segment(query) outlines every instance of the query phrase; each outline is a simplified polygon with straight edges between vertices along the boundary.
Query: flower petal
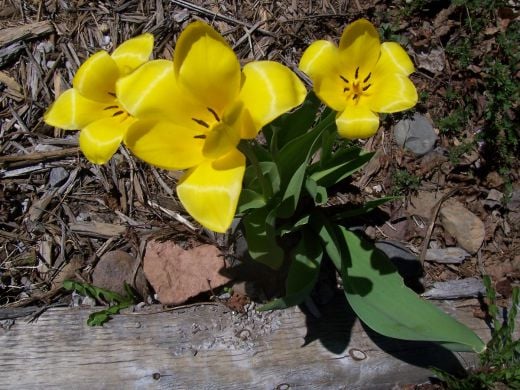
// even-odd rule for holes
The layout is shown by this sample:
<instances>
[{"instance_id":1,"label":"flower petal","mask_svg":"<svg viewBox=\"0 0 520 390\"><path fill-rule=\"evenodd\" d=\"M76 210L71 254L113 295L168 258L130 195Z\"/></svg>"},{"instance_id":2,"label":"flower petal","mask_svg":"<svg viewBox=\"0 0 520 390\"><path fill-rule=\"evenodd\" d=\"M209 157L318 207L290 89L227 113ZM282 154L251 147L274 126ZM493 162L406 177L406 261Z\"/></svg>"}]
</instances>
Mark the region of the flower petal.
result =
<instances>
[{"instance_id":1,"label":"flower petal","mask_svg":"<svg viewBox=\"0 0 520 390\"><path fill-rule=\"evenodd\" d=\"M345 96L343 92L345 85L338 74L330 74L332 75L317 79L314 84L314 90L316 94L325 104L331 108L336 111L343 111L347 105L347 101Z\"/></svg>"},{"instance_id":2,"label":"flower petal","mask_svg":"<svg viewBox=\"0 0 520 390\"><path fill-rule=\"evenodd\" d=\"M215 121L214 115L199 103L199 105L181 92L175 79L172 61L161 60L147 62L129 75L118 80L116 86L117 97L122 107L135 117L140 119L154 117L160 117L165 120L173 122L180 126L192 127L198 126L194 119L210 124Z\"/></svg>"},{"instance_id":3,"label":"flower petal","mask_svg":"<svg viewBox=\"0 0 520 390\"><path fill-rule=\"evenodd\" d=\"M186 169L195 166L203 161L202 150L205 139L201 138L201 134L190 128L183 127L171 122L148 119L135 122L128 130L125 137L125 143L132 152L139 158L146 162L161 168L174 170L181 169Z\"/></svg>"},{"instance_id":4,"label":"flower petal","mask_svg":"<svg viewBox=\"0 0 520 390\"><path fill-rule=\"evenodd\" d=\"M177 185L177 193L180 200L190 215L201 224L212 231L224 233L229 227L234 217L242 186L242 181L245 169L245 158L238 150L234 149L222 158L214 161L208 160L188 171Z\"/></svg>"},{"instance_id":5,"label":"flower petal","mask_svg":"<svg viewBox=\"0 0 520 390\"><path fill-rule=\"evenodd\" d=\"M128 118L124 119L118 116L101 119L93 122L81 130L79 138L79 144L80 148L89 161L96 164L104 164L109 160L117 150L129 125L133 122L133 118Z\"/></svg>"},{"instance_id":6,"label":"flower petal","mask_svg":"<svg viewBox=\"0 0 520 390\"><path fill-rule=\"evenodd\" d=\"M85 97L95 101L106 102L113 101L115 97L115 84L119 76L119 70L115 62L107 52L103 51L99 51L91 56L81 65L73 79L73 87Z\"/></svg>"},{"instance_id":7,"label":"flower petal","mask_svg":"<svg viewBox=\"0 0 520 390\"><path fill-rule=\"evenodd\" d=\"M248 110L258 131L264 126L282 114L290 110L304 101L307 92L305 87L301 80L287 67L274 61L255 61L244 66L243 71L243 82L240 94L240 99Z\"/></svg>"},{"instance_id":8,"label":"flower petal","mask_svg":"<svg viewBox=\"0 0 520 390\"><path fill-rule=\"evenodd\" d=\"M174 56L174 65L175 75L179 83L187 92L191 94L206 108L211 108L221 116L226 108L234 102L239 94L241 78L240 65L234 52L221 35L211 27L202 22L193 22L181 34L176 45Z\"/></svg>"},{"instance_id":9,"label":"flower petal","mask_svg":"<svg viewBox=\"0 0 520 390\"><path fill-rule=\"evenodd\" d=\"M220 123L212 127L211 131L207 135L203 150L203 154L206 158L214 160L228 153L232 150L236 148L240 140L240 135L238 130L223 123Z\"/></svg>"},{"instance_id":10,"label":"flower petal","mask_svg":"<svg viewBox=\"0 0 520 390\"><path fill-rule=\"evenodd\" d=\"M378 116L364 105L354 105L349 107L336 117L336 124L338 128L338 132L341 137L349 139L366 138L370 137L376 133L379 126L379 120Z\"/></svg>"},{"instance_id":11,"label":"flower petal","mask_svg":"<svg viewBox=\"0 0 520 390\"><path fill-rule=\"evenodd\" d=\"M146 33L123 42L115 49L111 55L112 59L116 62L121 76L128 74L149 60L151 54L153 49L154 38L152 34Z\"/></svg>"},{"instance_id":12,"label":"flower petal","mask_svg":"<svg viewBox=\"0 0 520 390\"><path fill-rule=\"evenodd\" d=\"M103 109L108 105L105 103L100 103L86 98L79 94L77 90L70 88L61 94L46 112L44 115L44 120L48 125L69 130L76 130L84 127L94 121L102 118L111 116L113 113Z\"/></svg>"},{"instance_id":13,"label":"flower petal","mask_svg":"<svg viewBox=\"0 0 520 390\"><path fill-rule=\"evenodd\" d=\"M332 73L339 74L338 68L340 64L340 60L338 47L331 42L324 40L319 40L312 43L304 52L299 64L299 69L306 73L315 83L315 80Z\"/></svg>"},{"instance_id":14,"label":"flower petal","mask_svg":"<svg viewBox=\"0 0 520 390\"><path fill-rule=\"evenodd\" d=\"M375 69L374 73L383 72L402 73L405 75L409 75L415 71L414 66L407 52L396 42L385 42L381 44L381 55Z\"/></svg>"},{"instance_id":15,"label":"flower petal","mask_svg":"<svg viewBox=\"0 0 520 390\"><path fill-rule=\"evenodd\" d=\"M339 45L339 50L342 61L342 70L344 70L344 76L352 82L356 75L363 80L373 69L380 56L380 41L378 32L372 24L367 19L360 19L348 25L344 30Z\"/></svg>"},{"instance_id":16,"label":"flower petal","mask_svg":"<svg viewBox=\"0 0 520 390\"><path fill-rule=\"evenodd\" d=\"M418 95L415 86L406 75L399 73L381 75L376 73L372 81L374 85L374 93L366 97L364 101L373 112L392 113L405 110L415 106L418 99Z\"/></svg>"}]
</instances>

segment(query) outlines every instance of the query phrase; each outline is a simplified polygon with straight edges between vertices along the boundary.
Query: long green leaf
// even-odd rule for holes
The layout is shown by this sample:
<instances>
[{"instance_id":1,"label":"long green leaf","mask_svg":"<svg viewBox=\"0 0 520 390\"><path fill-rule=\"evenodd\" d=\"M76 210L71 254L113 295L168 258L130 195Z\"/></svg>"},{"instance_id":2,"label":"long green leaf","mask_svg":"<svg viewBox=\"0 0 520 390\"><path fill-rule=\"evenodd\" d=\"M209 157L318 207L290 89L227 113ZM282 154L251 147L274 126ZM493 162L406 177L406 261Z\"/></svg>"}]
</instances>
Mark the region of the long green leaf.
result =
<instances>
[{"instance_id":1,"label":"long green leaf","mask_svg":"<svg viewBox=\"0 0 520 390\"><path fill-rule=\"evenodd\" d=\"M402 198L398 196L386 196L388 197L383 197L369 201L365 202L362 206L352 209L340 212L336 214L332 217L333 220L338 221L344 220L352 217L368 213L372 211L381 205L393 200Z\"/></svg>"},{"instance_id":2,"label":"long green leaf","mask_svg":"<svg viewBox=\"0 0 520 390\"><path fill-rule=\"evenodd\" d=\"M340 239L343 238L347 244L348 250L342 260L341 274L345 288L345 294L350 305L362 321L371 328L382 335L399 339L429 341L441 343L453 350L481 352L485 350L485 345L479 337L470 329L442 311L431 303L422 299L405 285L393 265L385 255L371 245L343 227L339 226Z\"/></svg>"},{"instance_id":3,"label":"long green leaf","mask_svg":"<svg viewBox=\"0 0 520 390\"><path fill-rule=\"evenodd\" d=\"M259 310L269 310L282 309L297 305L303 302L310 293L315 284L318 277L320 266L323 256L322 248L314 233L307 229L303 231L302 237L297 245L291 253L291 263L287 279L286 288L286 295L282 298L276 299L260 307Z\"/></svg>"},{"instance_id":4,"label":"long green leaf","mask_svg":"<svg viewBox=\"0 0 520 390\"><path fill-rule=\"evenodd\" d=\"M350 176L365 165L372 157L375 153L365 153L360 151L353 156L347 151L342 159L343 153L336 153L339 155L331 158L323 168L311 174L311 178L317 182L320 186L329 187L338 183L342 180Z\"/></svg>"},{"instance_id":5,"label":"long green leaf","mask_svg":"<svg viewBox=\"0 0 520 390\"><path fill-rule=\"evenodd\" d=\"M277 269L283 264L284 252L278 245L276 241L276 237L275 222L276 220L274 211L267 207L263 207L252 211L242 219L245 230L245 237L248 244L249 254L253 259L266 265L273 269Z\"/></svg>"},{"instance_id":6,"label":"long green leaf","mask_svg":"<svg viewBox=\"0 0 520 390\"><path fill-rule=\"evenodd\" d=\"M272 132L272 136L265 135L271 150L274 154L292 140L307 132L312 126L316 118L316 114L321 104L320 100L316 96L312 90L307 96L301 106L291 112L285 114L276 119L269 125L264 128L264 134L268 134Z\"/></svg>"}]
</instances>

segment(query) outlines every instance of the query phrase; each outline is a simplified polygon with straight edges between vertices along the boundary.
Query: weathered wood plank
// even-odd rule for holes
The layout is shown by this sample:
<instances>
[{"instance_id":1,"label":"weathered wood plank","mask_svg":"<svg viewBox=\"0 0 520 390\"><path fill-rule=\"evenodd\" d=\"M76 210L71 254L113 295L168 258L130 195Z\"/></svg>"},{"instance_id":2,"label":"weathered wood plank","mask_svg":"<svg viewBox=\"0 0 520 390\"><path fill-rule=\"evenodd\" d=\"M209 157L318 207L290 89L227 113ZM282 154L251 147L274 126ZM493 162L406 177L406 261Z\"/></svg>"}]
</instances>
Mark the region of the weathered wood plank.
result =
<instances>
[{"instance_id":1,"label":"weathered wood plank","mask_svg":"<svg viewBox=\"0 0 520 390\"><path fill-rule=\"evenodd\" d=\"M433 344L399 341L367 333L352 314L347 313L340 302L327 308L320 319L308 317L298 308L275 312L238 314L219 304L193 306L165 312L147 313L130 313L117 316L103 327L87 327L86 320L91 311L57 308L48 310L32 324L22 319L11 320L0 328L0 388L97 388L238 389L248 388L275 389L299 387L309 389L333 388L370 389L392 388L395 384L418 383L425 381L432 373L426 368L432 365L453 370L461 368L461 361L471 365L475 360L474 354L453 354ZM487 340L490 332L484 322L473 317L470 310L462 308L455 310L453 304L444 302L439 304Z\"/></svg>"}]
</instances>

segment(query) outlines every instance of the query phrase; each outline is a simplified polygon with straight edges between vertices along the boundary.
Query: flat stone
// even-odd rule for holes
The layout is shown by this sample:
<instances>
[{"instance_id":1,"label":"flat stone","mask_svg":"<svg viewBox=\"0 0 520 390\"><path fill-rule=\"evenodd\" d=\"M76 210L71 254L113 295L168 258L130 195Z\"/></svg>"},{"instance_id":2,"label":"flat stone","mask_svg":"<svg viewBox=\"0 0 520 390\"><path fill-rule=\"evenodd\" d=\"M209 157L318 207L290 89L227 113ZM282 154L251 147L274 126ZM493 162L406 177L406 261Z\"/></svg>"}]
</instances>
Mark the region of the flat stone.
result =
<instances>
[{"instance_id":1,"label":"flat stone","mask_svg":"<svg viewBox=\"0 0 520 390\"><path fill-rule=\"evenodd\" d=\"M62 167L55 167L50 170L50 172L48 182L49 187L53 188L58 186L64 183L64 182L69 176L69 171Z\"/></svg>"},{"instance_id":2,"label":"flat stone","mask_svg":"<svg viewBox=\"0 0 520 390\"><path fill-rule=\"evenodd\" d=\"M453 201L446 202L441 208L439 214L442 225L447 232L457 240L458 245L471 254L474 254L478 251L482 244L485 236L485 228L484 224L477 216L467 209L459 202L451 200Z\"/></svg>"},{"instance_id":3,"label":"flat stone","mask_svg":"<svg viewBox=\"0 0 520 390\"><path fill-rule=\"evenodd\" d=\"M160 242L151 240L147 245L144 260L144 273L157 294L159 301L164 304L178 305L199 294L219 287L230 282L230 278L222 272L225 266L224 260L218 248L212 245L201 245L189 249L185 249L170 241Z\"/></svg>"},{"instance_id":4,"label":"flat stone","mask_svg":"<svg viewBox=\"0 0 520 390\"><path fill-rule=\"evenodd\" d=\"M374 243L376 247L387 255L387 256L397 268L401 276L406 279L414 279L420 278L423 274L422 267L417 256L402 244L400 242L389 240L381 240Z\"/></svg>"},{"instance_id":5,"label":"flat stone","mask_svg":"<svg viewBox=\"0 0 520 390\"><path fill-rule=\"evenodd\" d=\"M437 136L430 121L425 117L419 113L415 113L412 119L404 119L398 122L394 128L394 136L398 145L411 151L418 156L424 155L433 150L436 141L438 137Z\"/></svg>"},{"instance_id":6,"label":"flat stone","mask_svg":"<svg viewBox=\"0 0 520 390\"><path fill-rule=\"evenodd\" d=\"M468 252L461 248L457 247L451 247L447 248L433 248L427 249L425 260L438 263L449 264L459 264L463 262L465 258L469 257L470 255Z\"/></svg>"},{"instance_id":7,"label":"flat stone","mask_svg":"<svg viewBox=\"0 0 520 390\"><path fill-rule=\"evenodd\" d=\"M121 250L114 250L106 253L102 256L94 269L92 276L93 285L105 289L116 292L122 295L127 295L124 286L125 282L132 287L144 298L147 294L146 279L145 279L142 268L140 265L139 259Z\"/></svg>"}]
</instances>

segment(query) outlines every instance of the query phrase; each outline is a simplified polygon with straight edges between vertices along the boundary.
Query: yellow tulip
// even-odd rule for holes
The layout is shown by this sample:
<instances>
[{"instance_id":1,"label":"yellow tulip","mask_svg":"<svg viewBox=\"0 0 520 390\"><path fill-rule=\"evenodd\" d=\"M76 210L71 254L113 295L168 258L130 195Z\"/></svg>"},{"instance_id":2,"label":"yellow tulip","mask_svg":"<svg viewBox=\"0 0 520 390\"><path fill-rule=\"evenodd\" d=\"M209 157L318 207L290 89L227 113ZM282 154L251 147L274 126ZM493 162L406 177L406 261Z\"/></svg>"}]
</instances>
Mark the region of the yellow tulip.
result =
<instances>
[{"instance_id":1,"label":"yellow tulip","mask_svg":"<svg viewBox=\"0 0 520 390\"><path fill-rule=\"evenodd\" d=\"M128 127L136 120L119 104L119 98L116 94L116 84L117 80L129 74L149 60L153 47L153 34L143 34L124 42L110 55L105 51L98 51L87 59L78 70L73 80L73 87L62 93L44 115L44 122L50 125L68 130L81 130L79 138L79 145L85 156L93 163L102 164L107 162L118 148Z\"/></svg>"},{"instance_id":2,"label":"yellow tulip","mask_svg":"<svg viewBox=\"0 0 520 390\"><path fill-rule=\"evenodd\" d=\"M255 138L261 128L283 113L302 103L306 94L305 86L290 69L276 62L266 61L252 62L241 68L235 53L219 33L203 22L194 22L183 31L177 41L173 61L162 60L150 61L128 76L118 81L116 91L122 105L138 121L130 126L125 137L125 143L136 156L149 163L162 168L174 170L188 169L177 185L177 194L185 209L202 225L216 232L224 232L229 228L235 213L241 189L245 166L245 157L237 148L239 140Z\"/></svg>"},{"instance_id":3,"label":"yellow tulip","mask_svg":"<svg viewBox=\"0 0 520 390\"><path fill-rule=\"evenodd\" d=\"M347 26L344 30L338 46L328 41L320 40L313 43L306 49L298 67L312 79L315 93L325 104L337 112L336 123L340 135L347 139L366 138L375 134L379 126L379 118L377 113L393 113L411 108L416 104L418 98L416 88L408 77L414 70L413 64L405 50L397 43L393 42L380 43L379 34L373 25L365 19L360 19Z\"/></svg>"}]
</instances>

